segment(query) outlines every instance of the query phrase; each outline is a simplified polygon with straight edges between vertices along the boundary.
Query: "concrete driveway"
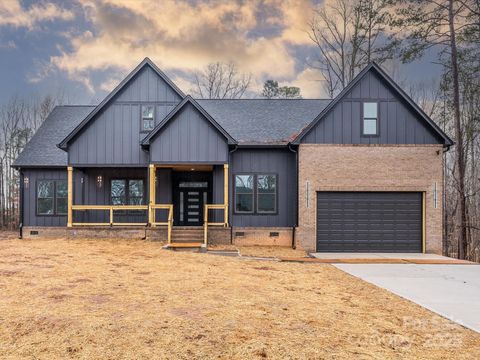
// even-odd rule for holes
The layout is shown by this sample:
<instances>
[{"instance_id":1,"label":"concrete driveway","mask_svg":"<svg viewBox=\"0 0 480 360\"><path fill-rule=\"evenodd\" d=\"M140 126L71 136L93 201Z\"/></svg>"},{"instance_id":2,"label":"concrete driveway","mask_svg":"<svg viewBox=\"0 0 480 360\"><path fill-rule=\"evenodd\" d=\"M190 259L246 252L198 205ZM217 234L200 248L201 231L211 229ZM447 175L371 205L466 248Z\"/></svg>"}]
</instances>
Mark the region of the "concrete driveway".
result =
<instances>
[{"instance_id":1,"label":"concrete driveway","mask_svg":"<svg viewBox=\"0 0 480 360\"><path fill-rule=\"evenodd\" d=\"M336 267L352 275L371 283L418 304L451 320L475 331L480 333L480 265L461 265L455 264L449 265L395 264L335 264Z\"/></svg>"}]
</instances>

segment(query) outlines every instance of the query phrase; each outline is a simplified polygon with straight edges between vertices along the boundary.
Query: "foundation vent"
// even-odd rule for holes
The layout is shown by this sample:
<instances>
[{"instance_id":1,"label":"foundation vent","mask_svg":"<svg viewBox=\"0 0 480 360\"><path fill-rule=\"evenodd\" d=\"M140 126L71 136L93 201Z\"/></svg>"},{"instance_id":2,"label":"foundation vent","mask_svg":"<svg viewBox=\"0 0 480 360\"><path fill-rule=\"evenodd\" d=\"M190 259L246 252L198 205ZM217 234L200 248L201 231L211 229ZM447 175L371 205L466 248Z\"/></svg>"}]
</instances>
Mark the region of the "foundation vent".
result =
<instances>
[{"instance_id":1,"label":"foundation vent","mask_svg":"<svg viewBox=\"0 0 480 360\"><path fill-rule=\"evenodd\" d=\"M235 236L241 237L245 236L245 233L243 232L235 232Z\"/></svg>"},{"instance_id":2,"label":"foundation vent","mask_svg":"<svg viewBox=\"0 0 480 360\"><path fill-rule=\"evenodd\" d=\"M272 237L278 237L279 236L279 232L270 232L269 236Z\"/></svg>"}]
</instances>

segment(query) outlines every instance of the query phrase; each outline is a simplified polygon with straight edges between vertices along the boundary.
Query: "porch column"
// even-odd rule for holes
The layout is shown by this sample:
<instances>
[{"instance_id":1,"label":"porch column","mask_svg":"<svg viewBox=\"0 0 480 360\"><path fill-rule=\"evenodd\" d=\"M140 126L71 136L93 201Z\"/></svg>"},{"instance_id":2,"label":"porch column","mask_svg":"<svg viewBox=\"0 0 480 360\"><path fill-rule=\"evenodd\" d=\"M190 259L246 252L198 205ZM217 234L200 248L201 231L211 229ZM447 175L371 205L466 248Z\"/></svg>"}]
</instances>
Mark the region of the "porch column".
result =
<instances>
[{"instance_id":1,"label":"porch column","mask_svg":"<svg viewBox=\"0 0 480 360\"><path fill-rule=\"evenodd\" d=\"M149 222L152 227L154 227L155 217L155 211L156 210L152 209L152 205L154 205L156 201L156 169L154 164L149 164Z\"/></svg>"},{"instance_id":2,"label":"porch column","mask_svg":"<svg viewBox=\"0 0 480 360\"><path fill-rule=\"evenodd\" d=\"M224 213L224 222L226 227L228 227L229 219L228 220L229 208L229 173L228 168L229 170L229 166L228 164L224 164L224 206L225 204Z\"/></svg>"},{"instance_id":3,"label":"porch column","mask_svg":"<svg viewBox=\"0 0 480 360\"><path fill-rule=\"evenodd\" d=\"M72 227L73 217L72 207L73 205L73 167L69 166L67 168L67 227Z\"/></svg>"}]
</instances>

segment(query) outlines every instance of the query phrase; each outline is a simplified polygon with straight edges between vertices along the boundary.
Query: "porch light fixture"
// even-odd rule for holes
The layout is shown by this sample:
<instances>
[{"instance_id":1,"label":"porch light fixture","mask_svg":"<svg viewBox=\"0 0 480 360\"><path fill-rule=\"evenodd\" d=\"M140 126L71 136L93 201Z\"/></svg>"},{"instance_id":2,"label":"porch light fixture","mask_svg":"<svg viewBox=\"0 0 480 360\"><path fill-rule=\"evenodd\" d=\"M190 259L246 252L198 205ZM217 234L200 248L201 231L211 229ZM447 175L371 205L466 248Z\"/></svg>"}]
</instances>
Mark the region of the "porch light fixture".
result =
<instances>
[{"instance_id":1,"label":"porch light fixture","mask_svg":"<svg viewBox=\"0 0 480 360\"><path fill-rule=\"evenodd\" d=\"M96 183L98 188L101 188L103 185L103 177L102 175L98 175L96 179Z\"/></svg>"},{"instance_id":2,"label":"porch light fixture","mask_svg":"<svg viewBox=\"0 0 480 360\"><path fill-rule=\"evenodd\" d=\"M196 169L194 168L189 169L192 171L193 171Z\"/></svg>"},{"instance_id":3,"label":"porch light fixture","mask_svg":"<svg viewBox=\"0 0 480 360\"><path fill-rule=\"evenodd\" d=\"M27 189L29 188L29 177L25 176L24 179L24 188Z\"/></svg>"}]
</instances>

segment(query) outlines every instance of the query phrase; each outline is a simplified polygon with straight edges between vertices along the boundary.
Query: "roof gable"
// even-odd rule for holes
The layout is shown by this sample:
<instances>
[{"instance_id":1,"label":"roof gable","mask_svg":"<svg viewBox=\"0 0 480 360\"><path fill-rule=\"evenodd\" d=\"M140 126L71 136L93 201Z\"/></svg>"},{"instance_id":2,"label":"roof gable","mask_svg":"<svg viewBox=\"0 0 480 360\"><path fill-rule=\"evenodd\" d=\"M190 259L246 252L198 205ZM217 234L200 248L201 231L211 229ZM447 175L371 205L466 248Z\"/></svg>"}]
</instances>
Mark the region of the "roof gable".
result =
<instances>
[{"instance_id":1,"label":"roof gable","mask_svg":"<svg viewBox=\"0 0 480 360\"><path fill-rule=\"evenodd\" d=\"M205 119L211 123L227 140L229 144L235 144L237 143L224 128L219 125L215 119L209 114L189 95L187 95L182 102L177 105L160 123L156 125L154 129L142 140L141 145L144 147L148 147L152 141L158 134L186 105L186 104L190 104L205 117Z\"/></svg>"},{"instance_id":2,"label":"roof gable","mask_svg":"<svg viewBox=\"0 0 480 360\"><path fill-rule=\"evenodd\" d=\"M444 145L449 146L453 145L453 142L423 111L376 63L372 62L359 73L325 109L307 126L302 130L298 136L294 139L293 144L299 144L317 125L321 121L326 118L326 117L340 102L342 100L356 96L355 92L359 87L362 80L370 73L372 73L379 77L388 89L393 91L393 96L407 105L410 110L422 123L425 127L441 140Z\"/></svg>"},{"instance_id":3,"label":"roof gable","mask_svg":"<svg viewBox=\"0 0 480 360\"><path fill-rule=\"evenodd\" d=\"M127 88L138 75L144 70L148 71L151 70L163 80L171 91L171 93L177 95L181 100L185 97L184 93L148 58L145 58L114 90L109 94L105 98L85 119L58 144L58 147L65 150L69 142L99 113L116 98L126 101L138 101L137 96L138 96L133 88L130 92ZM154 88L154 84L152 88L154 92L158 93L159 90ZM156 99L147 99L153 101ZM127 91L123 92L126 88Z\"/></svg>"}]
</instances>

